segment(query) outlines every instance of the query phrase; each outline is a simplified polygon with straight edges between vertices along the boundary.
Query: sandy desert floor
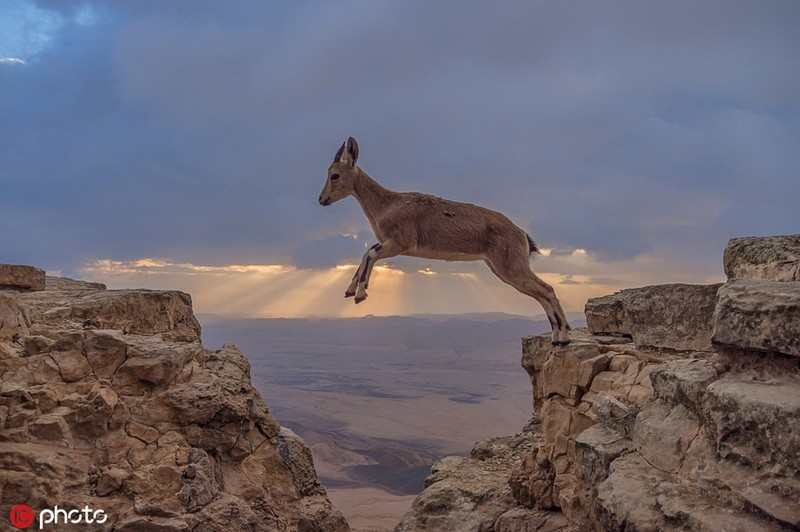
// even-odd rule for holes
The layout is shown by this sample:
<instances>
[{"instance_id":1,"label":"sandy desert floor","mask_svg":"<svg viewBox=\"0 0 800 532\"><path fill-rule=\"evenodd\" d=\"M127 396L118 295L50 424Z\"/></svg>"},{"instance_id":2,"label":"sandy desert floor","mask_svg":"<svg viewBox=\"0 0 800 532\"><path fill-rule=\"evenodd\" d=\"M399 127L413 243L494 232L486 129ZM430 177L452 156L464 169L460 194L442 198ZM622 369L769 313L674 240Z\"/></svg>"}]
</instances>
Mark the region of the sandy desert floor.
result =
<instances>
[{"instance_id":1,"label":"sandy desert floor","mask_svg":"<svg viewBox=\"0 0 800 532\"><path fill-rule=\"evenodd\" d=\"M392 494L379 488L369 487L360 488L328 489L329 498L346 516L351 527L354 532L362 532L389 531L393 530L400 518L410 506L415 497L414 495L401 496Z\"/></svg>"}]
</instances>

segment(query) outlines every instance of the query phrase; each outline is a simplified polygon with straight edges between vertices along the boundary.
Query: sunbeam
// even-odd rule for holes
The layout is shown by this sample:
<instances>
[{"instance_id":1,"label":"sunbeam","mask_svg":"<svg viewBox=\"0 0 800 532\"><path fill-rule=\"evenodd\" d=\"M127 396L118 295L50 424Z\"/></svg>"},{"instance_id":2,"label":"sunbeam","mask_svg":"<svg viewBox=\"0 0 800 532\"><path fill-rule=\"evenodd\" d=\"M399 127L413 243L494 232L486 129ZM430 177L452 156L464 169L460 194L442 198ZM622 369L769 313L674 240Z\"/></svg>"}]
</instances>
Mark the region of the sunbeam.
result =
<instances>
[{"instance_id":1,"label":"sunbeam","mask_svg":"<svg viewBox=\"0 0 800 532\"><path fill-rule=\"evenodd\" d=\"M192 294L195 310L202 313L236 314L266 317L300 317L311 316L352 317L421 314L454 314L472 312L497 312L533 316L542 313L539 304L505 284L484 268L465 267L461 272L457 263L438 268L409 266L402 270L390 263L376 264L365 302L357 305L342 296L358 266L354 264L342 264L326 269L301 269L292 265L268 264L210 266L176 262L166 258L141 258L130 261L103 259L86 264L81 271L87 279L105 282L111 288L137 287L159 289L179 289ZM554 287L565 309L572 311L582 310L587 299L627 287L651 284L663 275L664 264L649 257L640 256L621 265L599 261L590 253L580 249L563 254L543 253L537 264L537 275ZM675 282L699 282L688 275L676 277Z\"/></svg>"}]
</instances>

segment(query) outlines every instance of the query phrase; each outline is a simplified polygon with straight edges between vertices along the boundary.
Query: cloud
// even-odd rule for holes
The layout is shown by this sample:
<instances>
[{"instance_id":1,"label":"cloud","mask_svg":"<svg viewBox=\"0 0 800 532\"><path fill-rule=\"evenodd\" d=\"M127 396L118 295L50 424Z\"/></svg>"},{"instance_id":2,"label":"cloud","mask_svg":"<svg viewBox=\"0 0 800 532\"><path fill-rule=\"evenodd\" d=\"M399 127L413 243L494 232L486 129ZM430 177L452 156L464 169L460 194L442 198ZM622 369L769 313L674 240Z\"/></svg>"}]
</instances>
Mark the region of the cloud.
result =
<instances>
[{"instance_id":1,"label":"cloud","mask_svg":"<svg viewBox=\"0 0 800 532\"><path fill-rule=\"evenodd\" d=\"M386 186L398 190L418 190L503 211L554 254L533 264L566 275L606 276L606 272L641 280L640 263L682 279L703 279L716 274L724 241L737 235L796 232L800 130L796 98L800 85L796 63L798 5L794 2L669 2L661 5L622 1L600 6L514 1L489 6L449 2L248 3L232 10L216 2L12 2L15 16L0 16L0 44L0 56L26 61L25 68L4 68L0 80L0 153L2 262L28 262L70 273L87 261L109 258L123 262L163 256L184 264L292 264L302 269L324 269L360 258L364 241L372 243L371 227L352 198L325 210L315 202L334 152L349 134L360 139L362 167ZM486 267L398 258L391 265L402 272L477 273ZM570 254L583 248L594 261L580 264ZM30 19L31 32L2 24ZM340 236L357 233L358 242Z\"/></svg>"},{"instance_id":2,"label":"cloud","mask_svg":"<svg viewBox=\"0 0 800 532\"><path fill-rule=\"evenodd\" d=\"M427 313L450 314L470 312L502 312L532 316L541 313L541 307L530 298L519 293L493 276L483 264L436 262L434 267L422 266L424 261L407 258L379 263L374 270L367 301L358 305L342 296L356 269L355 263L324 267L317 263L303 269L293 263L257 264L210 264L181 262L170 258L145 257L127 261L100 259L85 263L79 269L79 277L104 282L111 288L141 287L184 290L192 294L196 312L243 314L274 317L398 315ZM670 282L720 282L724 277L720 266L713 274L698 278L696 273L680 261L641 256L631 260L604 262L585 250L575 250L570 254L544 255L534 262L534 268L540 278L553 286L564 308L569 311L582 311L587 298L608 294L624 288Z\"/></svg>"},{"instance_id":3,"label":"cloud","mask_svg":"<svg viewBox=\"0 0 800 532\"><path fill-rule=\"evenodd\" d=\"M82 26L90 26L98 22L100 18L99 12L90 3L82 1L72 4L63 1L59 6L43 6L32 0L5 0L0 6L0 56L8 56L4 59L0 59L0 63L14 63L18 64L38 60L41 55L51 50L61 34L71 24Z\"/></svg>"},{"instance_id":4,"label":"cloud","mask_svg":"<svg viewBox=\"0 0 800 532\"><path fill-rule=\"evenodd\" d=\"M451 314L473 312L502 312L532 316L541 314L541 307L533 300L518 293L497 279L485 268L473 272L433 271L427 268L413 271L405 271L386 264L378 264L373 273L367 301L358 305L342 295L355 270L356 265L340 265L329 268L298 268L293 265L270 264L200 265L167 259L141 258L130 261L103 259L90 262L80 268L80 277L105 282L110 289L143 286L159 289L180 289L192 294L195 312L244 314L267 317L296 317L319 316L360 317L371 315L426 314ZM609 287L574 281L584 277L541 273L543 278L554 285L565 308L569 310L581 310L586 298L607 292Z\"/></svg>"},{"instance_id":5,"label":"cloud","mask_svg":"<svg viewBox=\"0 0 800 532\"><path fill-rule=\"evenodd\" d=\"M359 263L367 245L363 238L360 238L356 235L337 235L326 239L305 243L298 246L290 262L300 268L316 269L331 268L344 263L355 264Z\"/></svg>"},{"instance_id":6,"label":"cloud","mask_svg":"<svg viewBox=\"0 0 800 532\"><path fill-rule=\"evenodd\" d=\"M52 11L40 8L31 2L24 0L8 0L0 4L0 55L27 60L35 58L42 52L49 47L57 32L62 28L64 21L62 17Z\"/></svg>"}]
</instances>

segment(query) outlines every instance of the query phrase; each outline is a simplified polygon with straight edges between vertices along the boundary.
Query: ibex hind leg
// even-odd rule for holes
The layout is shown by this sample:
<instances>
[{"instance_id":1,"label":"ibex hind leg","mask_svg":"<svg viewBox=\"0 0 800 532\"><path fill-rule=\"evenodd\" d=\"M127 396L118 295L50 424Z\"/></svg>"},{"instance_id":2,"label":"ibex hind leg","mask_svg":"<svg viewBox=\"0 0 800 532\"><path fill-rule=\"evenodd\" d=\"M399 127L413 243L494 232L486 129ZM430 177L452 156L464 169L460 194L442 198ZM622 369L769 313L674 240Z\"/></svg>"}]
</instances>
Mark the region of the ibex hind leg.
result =
<instances>
[{"instance_id":1,"label":"ibex hind leg","mask_svg":"<svg viewBox=\"0 0 800 532\"><path fill-rule=\"evenodd\" d=\"M551 344L564 347L570 343L569 330L570 328L565 314L553 288L538 277L530 268L526 258L522 266L514 268L499 268L487 259L486 263L496 276L522 293L534 298L541 305L545 312L552 329L551 338Z\"/></svg>"}]
</instances>

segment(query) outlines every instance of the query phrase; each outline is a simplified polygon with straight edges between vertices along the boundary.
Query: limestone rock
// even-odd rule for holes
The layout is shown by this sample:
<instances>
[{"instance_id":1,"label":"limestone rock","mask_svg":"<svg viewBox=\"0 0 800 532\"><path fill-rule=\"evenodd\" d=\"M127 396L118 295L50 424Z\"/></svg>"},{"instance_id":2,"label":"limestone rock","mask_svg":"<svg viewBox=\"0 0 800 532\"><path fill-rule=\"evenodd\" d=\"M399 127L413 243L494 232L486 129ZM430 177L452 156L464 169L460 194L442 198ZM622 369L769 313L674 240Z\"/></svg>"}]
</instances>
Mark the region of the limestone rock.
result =
<instances>
[{"instance_id":1,"label":"limestone rock","mask_svg":"<svg viewBox=\"0 0 800 532\"><path fill-rule=\"evenodd\" d=\"M455 457L447 457L434 464L431 475L426 481L426 488L415 500L396 528L395 532L406 532L428 530L451 530L468 531L500 530L494 525L502 515L518 506L512 495L507 481L512 467L521 461L521 456L531 449L533 433L524 433L516 436L493 440L494 451L489 458L482 451L475 452L484 459ZM511 516L507 516L507 530L513 530Z\"/></svg>"},{"instance_id":2,"label":"limestone rock","mask_svg":"<svg viewBox=\"0 0 800 532\"><path fill-rule=\"evenodd\" d=\"M721 456L758 467L772 467L786 471L800 471L800 375L787 375L762 381L755 374L726 375L708 386L705 399L702 406L702 414L706 419L718 452Z\"/></svg>"},{"instance_id":3,"label":"limestone rock","mask_svg":"<svg viewBox=\"0 0 800 532\"><path fill-rule=\"evenodd\" d=\"M708 385L717 379L719 375L712 360L705 359L671 360L662 365L655 368L651 373L651 379L657 398L667 399L674 403L680 403L692 410L699 411Z\"/></svg>"},{"instance_id":4,"label":"limestone rock","mask_svg":"<svg viewBox=\"0 0 800 532\"><path fill-rule=\"evenodd\" d=\"M127 338L125 353L125 360L117 367L112 379L115 387L121 394L136 395L157 389L173 383L178 375L191 360L201 354L202 348L199 342L177 344L165 341L159 336L149 336L131 335Z\"/></svg>"},{"instance_id":5,"label":"limestone rock","mask_svg":"<svg viewBox=\"0 0 800 532\"><path fill-rule=\"evenodd\" d=\"M623 290L612 295L589 299L586 305L587 325L593 334L614 334L630 336L638 347L651 347L678 350L711 350L712 318L716 302L716 294L720 284L704 285L670 284Z\"/></svg>"},{"instance_id":6,"label":"limestone rock","mask_svg":"<svg viewBox=\"0 0 800 532\"><path fill-rule=\"evenodd\" d=\"M562 512L555 512L537 511L524 508L515 508L504 513L495 521L493 530L496 532L579 532L578 528L571 525Z\"/></svg>"},{"instance_id":7,"label":"limestone rock","mask_svg":"<svg viewBox=\"0 0 800 532\"><path fill-rule=\"evenodd\" d=\"M632 440L639 454L651 465L662 471L674 474L678 472L683 464L684 458L690 445L698 435L700 428L700 423L695 414L679 404L674 406L661 402L656 402L649 408L644 409L636 418L632 436Z\"/></svg>"},{"instance_id":8,"label":"limestone rock","mask_svg":"<svg viewBox=\"0 0 800 532\"><path fill-rule=\"evenodd\" d=\"M570 346L553 348L547 335L523 338L522 365L531 379L535 423L531 424L530 450L520 454L516 465L510 469L508 482L517 505L506 510L490 525L488 519L476 526L477 516L486 517L484 510L460 499L455 486L465 483L462 472L477 467L471 459L453 458L443 461L429 479L430 485L402 521L412 530L441 527L495 530L538 530L538 526L560 526L564 521L543 521L545 509L562 511L556 514L578 530L729 530L756 531L800 529L800 366L800 284L797 280L800 234L787 237L733 240L726 251L726 271L732 279L724 285L665 285L626 290L587 302L586 310L589 331L574 330ZM463 503L458 510L444 500Z\"/></svg>"},{"instance_id":9,"label":"limestone rock","mask_svg":"<svg viewBox=\"0 0 800 532\"><path fill-rule=\"evenodd\" d=\"M704 490L696 485L679 482L673 477L653 467L636 453L623 455L611 464L611 475L597 487L594 513L595 521L604 530L706 530L777 531L786 529L774 521L746 511L746 507L729 506L710 497L718 488Z\"/></svg>"},{"instance_id":10,"label":"limestone rock","mask_svg":"<svg viewBox=\"0 0 800 532\"><path fill-rule=\"evenodd\" d=\"M49 353L56 342L52 339L42 336L24 336L23 339L25 351L25 355L32 356L44 353Z\"/></svg>"},{"instance_id":11,"label":"limestone rock","mask_svg":"<svg viewBox=\"0 0 800 532\"><path fill-rule=\"evenodd\" d=\"M28 309L21 301L17 293L6 291L0 291L0 341L8 341L12 340L16 337L29 334L30 319Z\"/></svg>"},{"instance_id":12,"label":"limestone rock","mask_svg":"<svg viewBox=\"0 0 800 532\"><path fill-rule=\"evenodd\" d=\"M773 530L800 525L800 481L796 481L798 447L796 420L800 418L793 398L800 397L798 367L784 359L718 354L706 350L662 349L655 353L629 343L608 343L605 336L586 336L581 330L574 331L574 345L556 349L547 344L547 336L523 339L523 366L531 377L534 399L541 421L541 438L511 475L512 494L522 506L537 508L550 504L561 509L571 525L579 529L632 530L715 530L722 525L731 530ZM576 391L588 387L575 403ZM640 397L639 388L650 392Z\"/></svg>"},{"instance_id":13,"label":"limestone rock","mask_svg":"<svg viewBox=\"0 0 800 532\"><path fill-rule=\"evenodd\" d=\"M747 350L755 350L800 356L800 283L796 282L734 280L725 284L719 291L714 319L713 342Z\"/></svg>"},{"instance_id":14,"label":"limestone rock","mask_svg":"<svg viewBox=\"0 0 800 532\"><path fill-rule=\"evenodd\" d=\"M729 279L747 279L781 281L800 281L800 234L766 237L747 237L731 239L728 243L723 255L724 271Z\"/></svg>"},{"instance_id":15,"label":"limestone rock","mask_svg":"<svg viewBox=\"0 0 800 532\"><path fill-rule=\"evenodd\" d=\"M205 451L196 448L191 450L188 463L181 474L182 487L178 494L179 498L188 511L194 512L213 501L219 491L215 479L215 468L214 463Z\"/></svg>"},{"instance_id":16,"label":"limestone rock","mask_svg":"<svg viewBox=\"0 0 800 532\"><path fill-rule=\"evenodd\" d=\"M631 442L623 435L604 425L594 425L582 433L576 440L576 458L577 468L576 473L579 479L595 485L606 478L610 472L610 465L617 458L631 450Z\"/></svg>"},{"instance_id":17,"label":"limestone rock","mask_svg":"<svg viewBox=\"0 0 800 532\"><path fill-rule=\"evenodd\" d=\"M291 471L295 486L299 493L304 496L318 495L326 493L316 474L310 449L305 444L294 432L283 426L278 434L278 444L277 448L284 461Z\"/></svg>"},{"instance_id":18,"label":"limestone rock","mask_svg":"<svg viewBox=\"0 0 800 532\"><path fill-rule=\"evenodd\" d=\"M504 483L507 477L504 473L483 470L463 471L454 471L450 479L432 483L414 502L412 508L403 518L395 529L398 532L424 530L450 530L477 531L490 529L497 518L514 505L510 490Z\"/></svg>"},{"instance_id":19,"label":"limestone rock","mask_svg":"<svg viewBox=\"0 0 800 532\"><path fill-rule=\"evenodd\" d=\"M200 324L193 315L191 297L183 292L155 290L87 290L83 291L57 290L26 294L26 302L31 306L31 318L41 325L41 329L104 329L119 330L127 334L164 334L177 341L196 341L200 335Z\"/></svg>"},{"instance_id":20,"label":"limestone rock","mask_svg":"<svg viewBox=\"0 0 800 532\"><path fill-rule=\"evenodd\" d=\"M0 290L37 291L44 290L46 274L43 270L31 266L19 265L0 264Z\"/></svg>"},{"instance_id":21,"label":"limestone rock","mask_svg":"<svg viewBox=\"0 0 800 532\"><path fill-rule=\"evenodd\" d=\"M537 446L528 454L524 456L522 462L518 468L513 469L508 482L512 490L512 494L515 500L525 507L540 510L548 510L558 508L554 491L555 471L542 446Z\"/></svg>"},{"instance_id":22,"label":"limestone rock","mask_svg":"<svg viewBox=\"0 0 800 532\"><path fill-rule=\"evenodd\" d=\"M106 285L102 283L84 281L63 277L47 276L44 290L107 290Z\"/></svg>"},{"instance_id":23,"label":"limestone rock","mask_svg":"<svg viewBox=\"0 0 800 532\"><path fill-rule=\"evenodd\" d=\"M102 508L109 516L109 529L130 531L185 530L350 530L343 516L333 507L316 475L310 451L298 436L282 430L251 383L249 362L235 346L228 345L213 353L203 348L188 294L171 291L108 290L70 280L55 280L48 290L36 292L0 292L0 499L39 508L54 506Z\"/></svg>"},{"instance_id":24,"label":"limestone rock","mask_svg":"<svg viewBox=\"0 0 800 532\"><path fill-rule=\"evenodd\" d=\"M84 332L83 350L90 365L97 376L106 379L111 379L116 373L119 368L127 358L128 341L121 331L115 330L88 330Z\"/></svg>"},{"instance_id":25,"label":"limestone rock","mask_svg":"<svg viewBox=\"0 0 800 532\"><path fill-rule=\"evenodd\" d=\"M680 527L667 527L659 507L657 497L659 493L666 493L674 496L680 492L680 487L670 481L668 476L649 465L644 459L635 454L627 454L615 460L610 467L610 476L597 487L596 509L595 514L604 530L676 530Z\"/></svg>"}]
</instances>

